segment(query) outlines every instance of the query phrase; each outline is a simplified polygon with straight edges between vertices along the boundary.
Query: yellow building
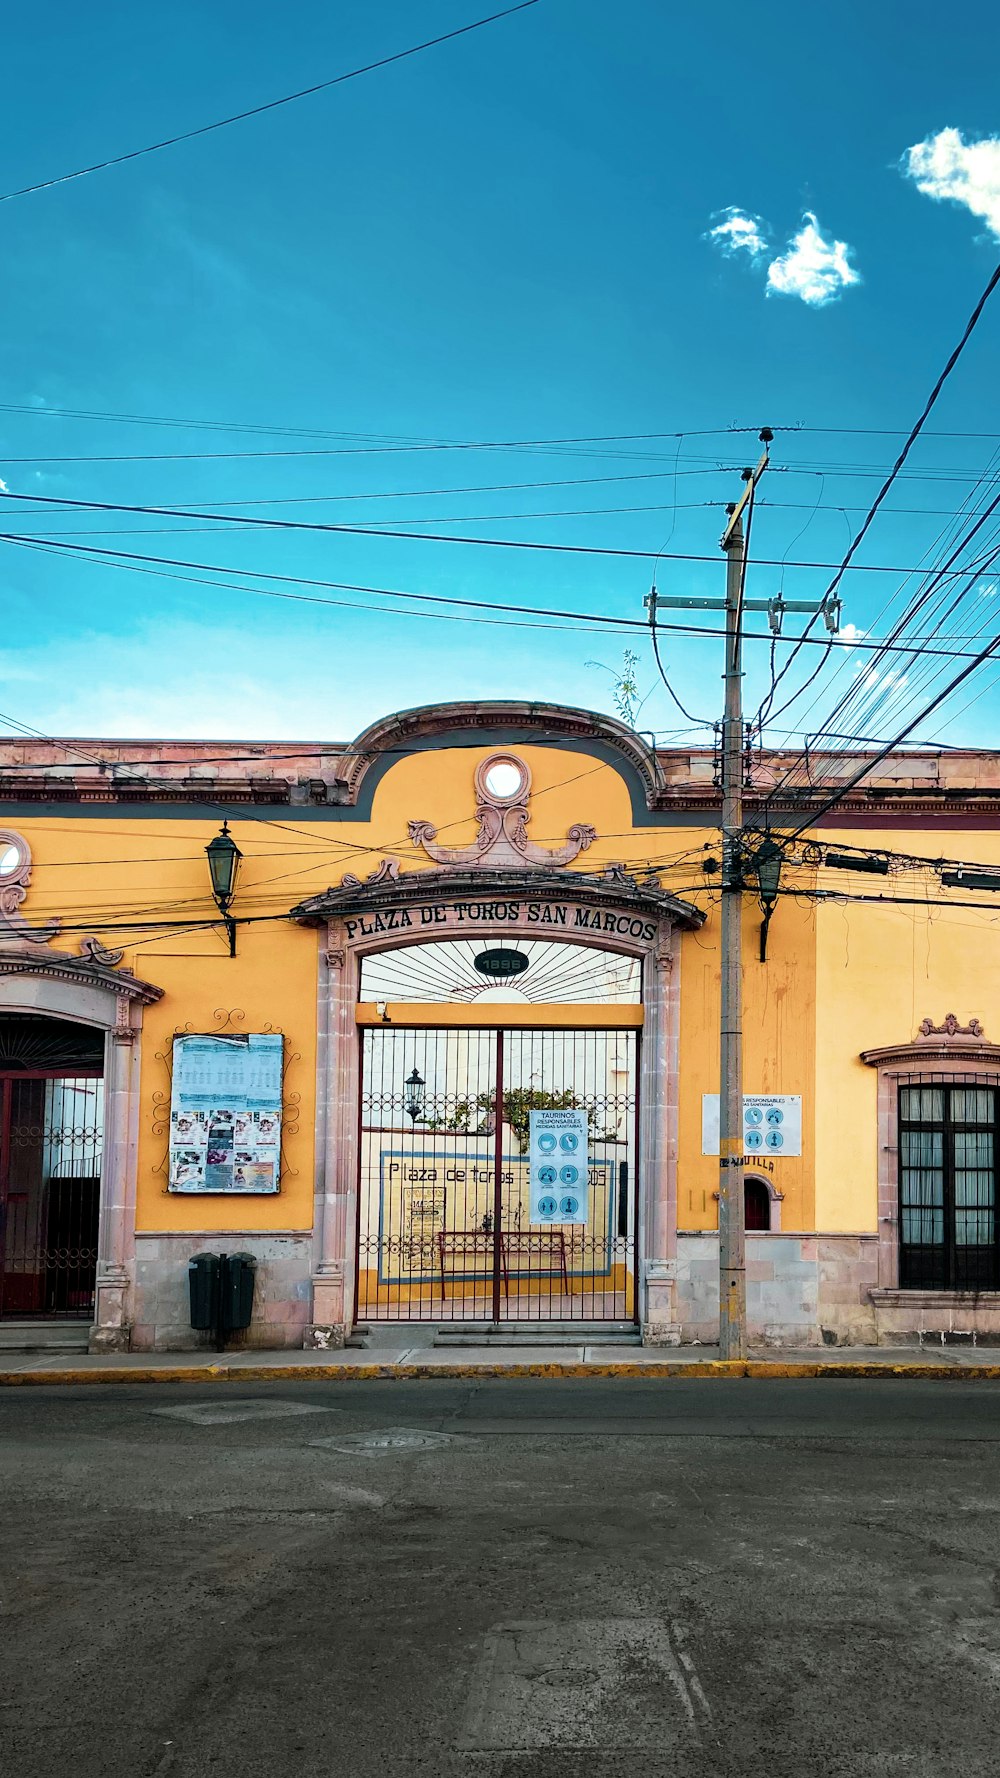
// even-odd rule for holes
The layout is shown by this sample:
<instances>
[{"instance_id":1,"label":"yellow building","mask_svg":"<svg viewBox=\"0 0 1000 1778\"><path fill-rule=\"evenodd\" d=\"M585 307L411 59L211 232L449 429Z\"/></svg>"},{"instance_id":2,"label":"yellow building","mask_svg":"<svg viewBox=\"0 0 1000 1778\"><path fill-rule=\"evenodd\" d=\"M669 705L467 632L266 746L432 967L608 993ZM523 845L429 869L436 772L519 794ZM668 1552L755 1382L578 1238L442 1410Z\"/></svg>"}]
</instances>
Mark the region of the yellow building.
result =
<instances>
[{"instance_id":1,"label":"yellow building","mask_svg":"<svg viewBox=\"0 0 1000 1778\"><path fill-rule=\"evenodd\" d=\"M558 706L492 703L410 711L376 723L350 745L6 741L0 747L0 1319L87 1325L93 1350L185 1348L213 1337L190 1327L189 1262L195 1253L244 1251L257 1261L253 1319L242 1339L259 1346L341 1345L355 1325L384 1321L616 1324L653 1344L717 1338L718 800L710 754L657 750L615 720ZM997 784L987 755L917 752L887 760L788 850L765 960L759 960L760 903L745 895L745 1173L750 1338L779 1345L986 1337L1000 1330L996 1189L998 966L988 888L948 881L928 860L997 869ZM747 819L767 808L776 835L802 825L813 792L781 790L788 763L776 755L755 764ZM216 906L205 852L225 820L240 858L216 848L217 890L237 864L231 902Z\"/></svg>"}]
</instances>

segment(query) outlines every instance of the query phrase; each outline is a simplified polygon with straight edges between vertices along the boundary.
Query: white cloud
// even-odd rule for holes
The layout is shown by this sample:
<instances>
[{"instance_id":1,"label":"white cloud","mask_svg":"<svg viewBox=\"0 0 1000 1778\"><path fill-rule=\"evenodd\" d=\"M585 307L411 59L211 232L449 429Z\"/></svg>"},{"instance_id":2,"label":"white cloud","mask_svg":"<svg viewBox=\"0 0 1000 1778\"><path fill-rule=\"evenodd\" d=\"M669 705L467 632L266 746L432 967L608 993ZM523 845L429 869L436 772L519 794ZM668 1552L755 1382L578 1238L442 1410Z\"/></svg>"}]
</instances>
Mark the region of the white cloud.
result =
<instances>
[{"instance_id":1,"label":"white cloud","mask_svg":"<svg viewBox=\"0 0 1000 1778\"><path fill-rule=\"evenodd\" d=\"M9 488L4 480L0 479L0 493L5 494L9 494Z\"/></svg>"},{"instance_id":2,"label":"white cloud","mask_svg":"<svg viewBox=\"0 0 1000 1778\"><path fill-rule=\"evenodd\" d=\"M704 236L730 258L745 252L754 266L766 264L767 292L795 296L814 308L823 306L836 298L846 288L860 282L860 276L848 257L853 251L847 243L825 236L814 213L805 212L800 230L788 242L783 252L773 257L767 237L771 230L764 220L734 205L716 214L721 218Z\"/></svg>"},{"instance_id":3,"label":"white cloud","mask_svg":"<svg viewBox=\"0 0 1000 1778\"><path fill-rule=\"evenodd\" d=\"M945 128L906 150L902 163L903 174L912 179L920 192L937 200L949 200L964 205L973 215L983 218L995 238L1000 239L1000 137L985 137L967 142L956 128Z\"/></svg>"},{"instance_id":4,"label":"white cloud","mask_svg":"<svg viewBox=\"0 0 1000 1778\"><path fill-rule=\"evenodd\" d=\"M766 226L760 218L746 212L735 206L731 206L717 213L722 219L708 232L705 238L713 242L726 254L732 256L740 252L746 252L755 260L768 252Z\"/></svg>"},{"instance_id":5,"label":"white cloud","mask_svg":"<svg viewBox=\"0 0 1000 1778\"><path fill-rule=\"evenodd\" d=\"M865 640L869 632L851 622L842 624L836 638L837 643L850 651L855 643Z\"/></svg>"},{"instance_id":6,"label":"white cloud","mask_svg":"<svg viewBox=\"0 0 1000 1778\"><path fill-rule=\"evenodd\" d=\"M769 263L767 275L768 292L795 296L811 306L823 306L836 298L844 289L860 282L859 274L849 262L850 247L844 242L825 237L814 214L806 211L801 229L790 241L787 250Z\"/></svg>"}]
</instances>

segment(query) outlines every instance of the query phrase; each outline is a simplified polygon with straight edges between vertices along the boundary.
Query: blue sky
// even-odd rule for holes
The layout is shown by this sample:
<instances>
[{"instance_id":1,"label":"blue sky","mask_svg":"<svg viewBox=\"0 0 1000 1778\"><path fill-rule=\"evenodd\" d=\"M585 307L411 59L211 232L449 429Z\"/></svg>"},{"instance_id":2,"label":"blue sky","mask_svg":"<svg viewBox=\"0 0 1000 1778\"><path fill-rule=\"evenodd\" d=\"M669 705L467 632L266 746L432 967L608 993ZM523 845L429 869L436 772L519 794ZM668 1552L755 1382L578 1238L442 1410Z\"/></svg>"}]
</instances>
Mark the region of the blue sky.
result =
<instances>
[{"instance_id":1,"label":"blue sky","mask_svg":"<svg viewBox=\"0 0 1000 1778\"><path fill-rule=\"evenodd\" d=\"M193 528L197 521L31 508L16 495L168 505L381 525L627 550L685 552L710 561L660 561L661 594L720 594L719 529L760 427L908 429L996 260L1000 210L995 8L979 0L951 9L902 3L683 7L652 0L544 0L524 13L343 87L141 160L1 205L0 401L0 457L7 530L269 574L641 617L651 566L640 559L479 548L396 538ZM493 694L611 707L612 674L625 642L611 634L426 620L370 595L316 591L380 607L376 612L280 601L3 544L0 556L0 709L56 734L348 738L375 715L416 703ZM253 1L84 9L62 1L8 18L0 80L0 186L5 192L208 121L460 25L488 9L469 0L306 0L282 10ZM778 431L752 538L756 557L837 561L901 439L855 431ZM1000 444L996 437L924 438L858 558L872 568L920 564ZM995 434L1000 338L998 294L934 414L934 431ZM720 704L718 644L669 638L664 651L681 697L709 719ZM522 449L385 450L385 440L483 442L678 433L682 438ZM860 572L845 579L846 620L872 632L900 577ZM827 572L752 566L750 594L817 598ZM809 227L846 280L819 303L791 243ZM681 726L640 639L641 726L664 731ZM976 705L934 734L995 741L997 700L986 672ZM67 418L59 409L220 422L270 433ZM767 647L748 648L748 703L767 687ZM900 165L922 143L921 182L968 199L934 201ZM93 462L93 458L178 453L166 462ZM204 453L310 451L328 454L208 457Z\"/></svg>"}]
</instances>

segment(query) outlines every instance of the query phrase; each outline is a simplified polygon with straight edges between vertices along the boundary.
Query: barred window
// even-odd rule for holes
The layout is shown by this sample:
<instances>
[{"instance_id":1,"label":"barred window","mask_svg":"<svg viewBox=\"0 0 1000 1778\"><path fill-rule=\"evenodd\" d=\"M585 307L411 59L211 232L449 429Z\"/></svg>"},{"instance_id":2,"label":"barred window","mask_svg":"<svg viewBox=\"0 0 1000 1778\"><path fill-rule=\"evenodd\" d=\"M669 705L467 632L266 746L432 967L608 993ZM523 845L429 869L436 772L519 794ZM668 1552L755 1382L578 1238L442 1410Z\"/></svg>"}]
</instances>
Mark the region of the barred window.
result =
<instances>
[{"instance_id":1,"label":"barred window","mask_svg":"<svg viewBox=\"0 0 1000 1778\"><path fill-rule=\"evenodd\" d=\"M999 1288L996 1200L997 1146L997 1086L918 1084L899 1087L900 1279L901 1288L979 1290Z\"/></svg>"}]
</instances>

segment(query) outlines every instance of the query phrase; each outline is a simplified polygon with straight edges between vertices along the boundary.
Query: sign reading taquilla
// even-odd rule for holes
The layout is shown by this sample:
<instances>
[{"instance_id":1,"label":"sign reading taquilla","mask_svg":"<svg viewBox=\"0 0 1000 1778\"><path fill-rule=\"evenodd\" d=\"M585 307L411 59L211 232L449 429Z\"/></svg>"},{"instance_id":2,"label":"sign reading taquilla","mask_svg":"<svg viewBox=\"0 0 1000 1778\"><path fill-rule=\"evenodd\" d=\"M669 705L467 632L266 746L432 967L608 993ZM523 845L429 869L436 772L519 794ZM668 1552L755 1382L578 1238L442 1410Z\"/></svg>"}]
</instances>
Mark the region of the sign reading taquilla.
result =
<instances>
[{"instance_id":1,"label":"sign reading taquilla","mask_svg":"<svg viewBox=\"0 0 1000 1778\"><path fill-rule=\"evenodd\" d=\"M406 930L509 924L535 926L571 933L594 932L605 936L650 943L656 935L656 922L634 910L535 900L472 898L468 900L413 905L409 908L386 908L345 918L344 925L348 941Z\"/></svg>"}]
</instances>

